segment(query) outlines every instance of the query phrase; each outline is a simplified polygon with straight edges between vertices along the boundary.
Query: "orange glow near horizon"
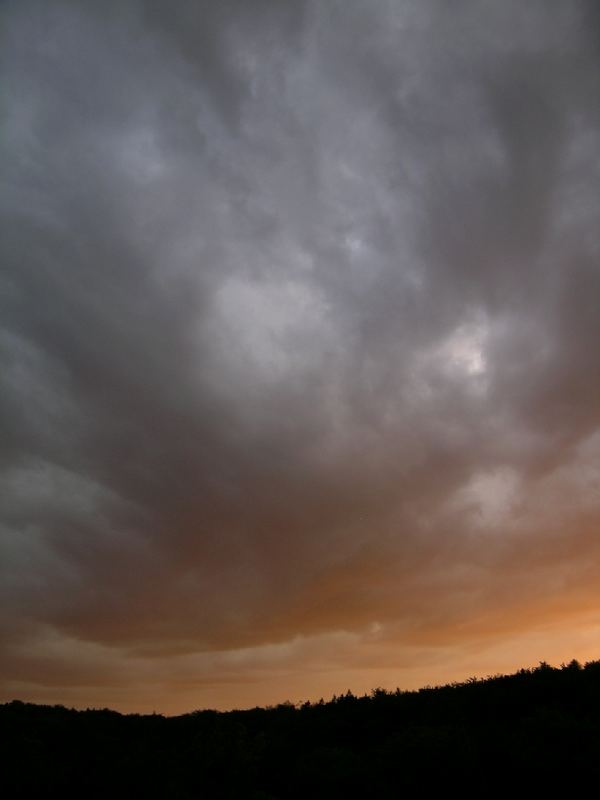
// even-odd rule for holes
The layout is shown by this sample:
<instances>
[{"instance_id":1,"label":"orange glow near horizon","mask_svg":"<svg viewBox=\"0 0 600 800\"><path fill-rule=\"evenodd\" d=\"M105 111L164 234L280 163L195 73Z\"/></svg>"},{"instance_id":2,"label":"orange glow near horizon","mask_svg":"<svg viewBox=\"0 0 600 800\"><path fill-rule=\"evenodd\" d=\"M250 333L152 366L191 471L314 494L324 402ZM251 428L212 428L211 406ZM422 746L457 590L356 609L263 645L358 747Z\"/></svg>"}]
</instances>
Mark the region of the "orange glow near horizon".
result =
<instances>
[{"instance_id":1,"label":"orange glow near horizon","mask_svg":"<svg viewBox=\"0 0 600 800\"><path fill-rule=\"evenodd\" d=\"M368 643L344 634L318 637L319 641L296 642L225 654L228 665L238 663L238 670L230 667L194 676L193 661L182 669L181 663L161 665L162 680L146 684L128 677L122 685L108 683L91 690L87 684L34 686L16 681L11 695L4 698L78 707L109 707L124 713L158 713L176 715L204 708L223 710L271 705L287 701L297 703L329 698L349 690L358 695L367 694L374 688L413 690L426 686L510 673L522 668L533 668L542 660L557 667L575 658L582 663L600 659L600 612L582 611L559 621L544 621L497 637L494 631L461 643L437 646L432 642L411 647L371 639ZM367 665L345 665L349 652L368 649Z\"/></svg>"}]
</instances>

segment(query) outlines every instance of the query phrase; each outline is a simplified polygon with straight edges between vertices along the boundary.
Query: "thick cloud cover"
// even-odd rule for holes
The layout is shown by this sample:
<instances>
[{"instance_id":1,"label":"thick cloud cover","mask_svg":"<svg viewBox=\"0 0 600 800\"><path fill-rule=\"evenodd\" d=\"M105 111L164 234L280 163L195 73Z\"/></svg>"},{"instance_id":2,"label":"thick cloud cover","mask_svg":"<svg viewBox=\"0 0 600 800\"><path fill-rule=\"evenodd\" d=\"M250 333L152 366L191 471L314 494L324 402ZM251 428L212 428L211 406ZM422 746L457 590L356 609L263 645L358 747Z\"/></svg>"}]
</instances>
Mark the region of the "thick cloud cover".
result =
<instances>
[{"instance_id":1,"label":"thick cloud cover","mask_svg":"<svg viewBox=\"0 0 600 800\"><path fill-rule=\"evenodd\" d=\"M295 2L9 2L2 4L2 244L0 286L0 545L3 696L167 710L281 699L369 685L438 679L467 664L474 670L537 659L564 643L588 654L600 573L600 168L600 38L596 3L403 0Z\"/></svg>"}]
</instances>

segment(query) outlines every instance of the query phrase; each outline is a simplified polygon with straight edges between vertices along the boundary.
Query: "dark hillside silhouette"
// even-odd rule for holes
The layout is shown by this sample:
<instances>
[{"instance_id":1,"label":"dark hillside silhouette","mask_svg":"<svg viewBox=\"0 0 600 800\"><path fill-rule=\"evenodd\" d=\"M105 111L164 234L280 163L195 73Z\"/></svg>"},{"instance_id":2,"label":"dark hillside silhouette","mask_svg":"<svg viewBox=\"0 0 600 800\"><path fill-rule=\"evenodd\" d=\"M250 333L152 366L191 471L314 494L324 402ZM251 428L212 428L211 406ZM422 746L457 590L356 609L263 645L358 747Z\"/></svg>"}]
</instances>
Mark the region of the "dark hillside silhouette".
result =
<instances>
[{"instance_id":1,"label":"dark hillside silhouette","mask_svg":"<svg viewBox=\"0 0 600 800\"><path fill-rule=\"evenodd\" d=\"M3 795L8 798L45 797L117 798L247 798L257 800L354 797L375 798L418 797L424 790L458 788L463 794L485 796L499 789L518 797L525 789L534 796L560 788L568 795L579 781L600 785L600 660L581 665L574 661L556 669L543 662L535 669L408 692L376 689L367 696L340 695L330 701L226 712L200 711L168 719L159 715L124 715L108 710L75 711L59 706L43 706L14 701L0 707Z\"/></svg>"}]
</instances>

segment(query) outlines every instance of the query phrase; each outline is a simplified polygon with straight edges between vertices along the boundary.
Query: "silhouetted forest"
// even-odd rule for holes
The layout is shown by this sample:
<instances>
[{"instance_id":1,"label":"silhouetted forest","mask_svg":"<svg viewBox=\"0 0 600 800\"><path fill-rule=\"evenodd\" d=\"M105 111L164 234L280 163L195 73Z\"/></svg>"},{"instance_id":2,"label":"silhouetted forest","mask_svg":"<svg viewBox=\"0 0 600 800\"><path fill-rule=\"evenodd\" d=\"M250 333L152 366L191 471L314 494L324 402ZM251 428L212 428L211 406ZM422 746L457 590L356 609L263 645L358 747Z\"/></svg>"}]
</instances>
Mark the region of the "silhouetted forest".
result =
<instances>
[{"instance_id":1,"label":"silhouetted forest","mask_svg":"<svg viewBox=\"0 0 600 800\"><path fill-rule=\"evenodd\" d=\"M328 701L226 712L203 710L168 719L160 715L123 715L106 709L79 711L59 706L42 706L15 701L0 706L1 782L4 797L247 798L257 800L358 797L373 798L415 797L428 789L459 789L463 794L485 796L500 790L519 796L526 790L533 795L560 789L569 796L578 783L590 783L594 792L600 784L600 660L583 665L573 661L555 669L542 661L536 669L412 691L374 689L370 695L357 697L347 693Z\"/></svg>"}]
</instances>

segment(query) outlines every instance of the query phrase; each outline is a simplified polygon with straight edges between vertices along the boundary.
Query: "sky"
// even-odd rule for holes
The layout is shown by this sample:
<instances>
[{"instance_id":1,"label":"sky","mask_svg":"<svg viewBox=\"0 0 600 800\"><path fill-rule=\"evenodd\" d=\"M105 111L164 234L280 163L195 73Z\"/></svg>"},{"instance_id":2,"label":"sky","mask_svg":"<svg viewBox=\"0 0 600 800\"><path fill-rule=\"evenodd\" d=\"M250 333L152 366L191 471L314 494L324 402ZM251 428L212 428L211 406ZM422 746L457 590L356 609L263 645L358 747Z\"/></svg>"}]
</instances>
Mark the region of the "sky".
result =
<instances>
[{"instance_id":1,"label":"sky","mask_svg":"<svg viewBox=\"0 0 600 800\"><path fill-rule=\"evenodd\" d=\"M5 0L0 6L0 647L0 698L173 714L200 708L247 707L386 688L410 688L537 665L600 658L600 17L597 1L507 0L222 0L215 2L140 0Z\"/></svg>"}]
</instances>

